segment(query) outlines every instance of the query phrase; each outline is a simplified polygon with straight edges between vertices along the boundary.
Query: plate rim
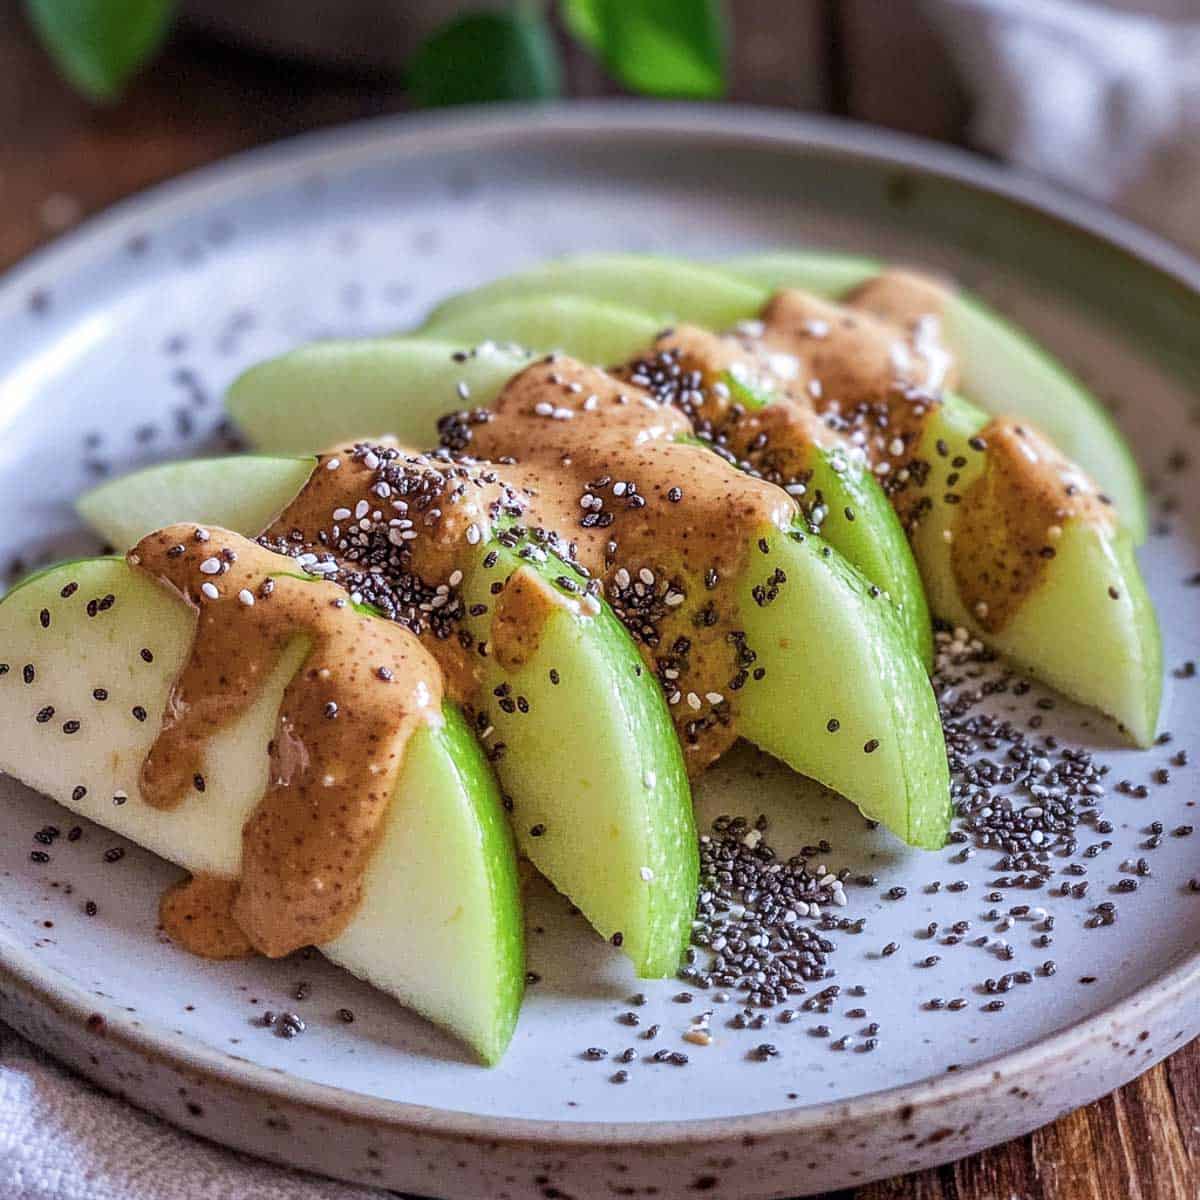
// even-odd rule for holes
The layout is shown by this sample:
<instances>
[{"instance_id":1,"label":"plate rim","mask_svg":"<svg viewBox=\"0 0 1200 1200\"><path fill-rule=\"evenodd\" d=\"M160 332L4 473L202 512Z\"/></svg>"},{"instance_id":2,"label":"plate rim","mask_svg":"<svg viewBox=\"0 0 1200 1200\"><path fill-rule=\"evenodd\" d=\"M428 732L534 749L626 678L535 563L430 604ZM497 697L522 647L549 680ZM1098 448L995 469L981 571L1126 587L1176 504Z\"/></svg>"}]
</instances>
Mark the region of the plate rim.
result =
<instances>
[{"instance_id":1,"label":"plate rim","mask_svg":"<svg viewBox=\"0 0 1200 1200\"><path fill-rule=\"evenodd\" d=\"M23 309L30 289L42 286L49 274L69 275L154 220L165 221L319 174L331 168L376 160L385 153L411 157L506 136L523 145L562 138L599 140L676 136L696 142L731 137L752 146L823 154L942 177L1049 217L1079 237L1106 244L1195 294L1200 294L1200 262L1177 246L1088 200L1066 195L1054 186L959 150L837 118L752 107L599 100L541 105L501 105L369 118L291 137L227 157L126 197L18 262L0 277L0 322ZM1200 947L1183 956L1168 970L1111 1004L1025 1047L995 1055L972 1066L839 1101L825 1101L737 1116L666 1121L561 1121L480 1114L376 1097L287 1074L132 1020L115 1002L105 1002L40 963L0 931L0 982L17 987L60 1016L66 1010L82 1024L97 1011L105 1017L105 1035L136 1053L271 1101L304 1106L313 1112L434 1137L502 1140L506 1144L550 1149L577 1146L616 1148L727 1142L732 1138L820 1131L832 1123L889 1117L899 1109L965 1101L1006 1077L1025 1075L1066 1057L1131 1018L1170 1008L1190 990L1200 990Z\"/></svg>"}]
</instances>

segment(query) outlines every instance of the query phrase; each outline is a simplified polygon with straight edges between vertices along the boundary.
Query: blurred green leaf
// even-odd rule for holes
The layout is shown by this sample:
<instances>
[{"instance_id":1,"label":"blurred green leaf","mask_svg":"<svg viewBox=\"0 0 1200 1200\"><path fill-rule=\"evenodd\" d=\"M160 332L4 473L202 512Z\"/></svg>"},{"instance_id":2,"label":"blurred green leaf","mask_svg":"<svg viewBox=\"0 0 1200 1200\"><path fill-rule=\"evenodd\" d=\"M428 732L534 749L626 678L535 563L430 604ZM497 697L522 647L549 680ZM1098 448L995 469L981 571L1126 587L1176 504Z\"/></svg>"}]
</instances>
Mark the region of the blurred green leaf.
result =
<instances>
[{"instance_id":1,"label":"blurred green leaf","mask_svg":"<svg viewBox=\"0 0 1200 1200\"><path fill-rule=\"evenodd\" d=\"M611 74L626 87L645 94L691 98L716 98L726 91L726 59L727 25L722 0L562 0L562 17L569 31L597 55Z\"/></svg>"},{"instance_id":2,"label":"blurred green leaf","mask_svg":"<svg viewBox=\"0 0 1200 1200\"><path fill-rule=\"evenodd\" d=\"M175 0L25 0L25 8L34 30L64 76L79 91L94 101L110 101L117 97L128 80L160 47L172 22Z\"/></svg>"},{"instance_id":3,"label":"blurred green leaf","mask_svg":"<svg viewBox=\"0 0 1200 1200\"><path fill-rule=\"evenodd\" d=\"M538 12L522 7L509 12L481 12L464 15L439 29L420 47L410 62L408 72L409 91L416 102L425 106L441 106L502 100L536 100L557 97L561 92L561 70L557 47L547 23Z\"/></svg>"}]
</instances>

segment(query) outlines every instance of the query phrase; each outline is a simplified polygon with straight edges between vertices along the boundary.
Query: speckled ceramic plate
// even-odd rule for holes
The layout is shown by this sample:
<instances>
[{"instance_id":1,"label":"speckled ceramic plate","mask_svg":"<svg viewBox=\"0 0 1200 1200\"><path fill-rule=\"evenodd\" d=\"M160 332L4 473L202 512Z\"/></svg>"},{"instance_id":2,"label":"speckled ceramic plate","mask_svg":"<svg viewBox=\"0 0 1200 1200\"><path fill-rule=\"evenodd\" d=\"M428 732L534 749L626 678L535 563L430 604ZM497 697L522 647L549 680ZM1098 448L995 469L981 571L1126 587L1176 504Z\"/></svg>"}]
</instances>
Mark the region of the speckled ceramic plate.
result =
<instances>
[{"instance_id":1,"label":"speckled ceramic plate","mask_svg":"<svg viewBox=\"0 0 1200 1200\"><path fill-rule=\"evenodd\" d=\"M94 547L73 519L70 500L100 474L219 444L221 390L242 366L319 334L361 334L411 324L442 295L549 255L603 247L706 256L810 242L947 268L1029 326L1112 402L1154 488L1159 520L1141 557L1164 624L1168 678L1163 726L1175 740L1140 754L1122 748L1102 722L1036 691L997 694L985 707L1038 739L1051 734L1109 764L1108 833L1085 827L1076 857L1056 859L1051 888L998 887L998 853L913 853L769 760L740 749L702 782L702 813L769 814L780 851L828 840L827 865L879 877L876 886L849 883L847 916L866 919L862 933L835 933L829 1008L759 1030L730 1028L735 1004L674 1001L679 983L648 985L639 1030L620 1023L636 984L625 964L545 888L529 899L531 986L511 1052L494 1071L475 1066L453 1042L315 956L221 964L192 960L155 932L156 897L177 872L131 845L115 864L104 853L121 841L90 825L31 860L39 828L77 824L67 812L6 780L0 787L0 1015L103 1086L214 1140L331 1174L439 1197L791 1196L921 1167L1017 1135L1115 1087L1181 1045L1200 1029L1200 897L1187 884L1200 870L1200 837L1171 836L1196 818L1197 770L1175 758L1200 731L1200 685L1182 667L1200 654L1197 499L1200 267L1126 225L971 159L839 124L755 112L609 105L386 121L309 138L210 169L125 204L34 258L0 288L0 553L29 563ZM616 1064L582 1058L586 1046L642 1052L623 1087L609 1081ZM298 1010L308 1032L285 1041L260 1024L264 1008ZM1044 922L1019 917L1009 930L984 915L1040 905L1057 919L1049 949ZM711 1047L681 1042L690 1017L715 1007ZM647 1062L654 1047L689 1051L686 1067ZM985 980L1025 970L1032 980L989 995ZM984 935L1012 945L1012 960L974 942ZM1097 905L1112 901L1120 919L1095 928ZM957 945L942 938L960 920L971 928ZM768 1040L780 1055L760 1062L751 1051ZM1087 896L1056 894L1087 879Z\"/></svg>"}]
</instances>

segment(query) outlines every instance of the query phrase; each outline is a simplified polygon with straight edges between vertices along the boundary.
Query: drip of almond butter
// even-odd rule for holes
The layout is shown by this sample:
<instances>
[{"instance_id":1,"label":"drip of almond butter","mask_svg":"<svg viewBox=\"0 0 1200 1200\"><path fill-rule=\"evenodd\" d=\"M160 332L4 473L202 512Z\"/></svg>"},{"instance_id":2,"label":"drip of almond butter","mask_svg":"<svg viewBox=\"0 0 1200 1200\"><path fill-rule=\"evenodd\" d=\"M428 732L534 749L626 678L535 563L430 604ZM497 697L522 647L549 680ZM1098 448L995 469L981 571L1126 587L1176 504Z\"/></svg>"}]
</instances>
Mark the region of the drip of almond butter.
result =
<instances>
[{"instance_id":1,"label":"drip of almond butter","mask_svg":"<svg viewBox=\"0 0 1200 1200\"><path fill-rule=\"evenodd\" d=\"M199 952L222 958L250 946L272 957L335 938L350 921L361 897L363 874L375 845L413 732L440 712L442 689L439 668L409 631L394 623L363 618L349 607L341 588L291 576L292 563L235 534L176 525L147 536L129 555L129 563L181 597L198 612L191 654L172 690L160 730L143 764L140 789L146 802L160 809L205 802L204 751L214 733L236 721L254 703L286 648L298 638L310 647L301 669L285 690L273 740L261 750L271 760L267 790L243 829L242 867L237 881L198 881L163 902L163 920L170 934Z\"/></svg>"},{"instance_id":2,"label":"drip of almond butter","mask_svg":"<svg viewBox=\"0 0 1200 1200\"><path fill-rule=\"evenodd\" d=\"M169 887L160 899L159 922L172 940L197 956L213 959L242 958L254 952L254 946L232 915L238 889L238 880L210 874L197 873Z\"/></svg>"}]
</instances>

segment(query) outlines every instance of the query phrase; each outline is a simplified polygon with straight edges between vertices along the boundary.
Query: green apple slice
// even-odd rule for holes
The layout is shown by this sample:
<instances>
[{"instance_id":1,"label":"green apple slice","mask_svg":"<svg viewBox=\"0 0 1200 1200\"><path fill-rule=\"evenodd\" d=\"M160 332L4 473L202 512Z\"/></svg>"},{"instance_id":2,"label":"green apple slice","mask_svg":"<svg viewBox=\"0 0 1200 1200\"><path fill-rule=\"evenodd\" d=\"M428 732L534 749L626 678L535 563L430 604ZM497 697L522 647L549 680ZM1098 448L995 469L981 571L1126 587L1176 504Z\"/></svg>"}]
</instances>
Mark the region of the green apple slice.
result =
<instances>
[{"instance_id":1,"label":"green apple slice","mask_svg":"<svg viewBox=\"0 0 1200 1200\"><path fill-rule=\"evenodd\" d=\"M1150 746L1156 732L1162 685L1161 643L1157 621L1133 552L1130 535L1122 527L1100 528L1077 519L1066 521L1053 559L1047 563L1037 588L1027 596L1013 618L998 630L986 629L963 602L951 564L951 540L964 511L961 503L951 505L946 498L964 496L986 467L987 457L972 447L971 441L987 424L985 415L960 397L947 392L942 405L932 412L913 457L931 464L928 476L916 492L924 497L929 508L918 520L910 538L932 611L945 620L966 627L1022 669L1083 704L1094 707L1115 719L1139 746Z\"/></svg>"},{"instance_id":2,"label":"green apple slice","mask_svg":"<svg viewBox=\"0 0 1200 1200\"><path fill-rule=\"evenodd\" d=\"M463 352L461 340L449 343L413 338L317 342L257 365L244 372L231 387L225 401L231 416L250 443L275 453L309 453L355 437L392 435L405 444L427 445L436 440L436 419L455 408L486 406L511 376L527 364L525 354L487 342Z\"/></svg>"},{"instance_id":3,"label":"green apple slice","mask_svg":"<svg viewBox=\"0 0 1200 1200\"><path fill-rule=\"evenodd\" d=\"M117 558L63 563L25 582L0 602L0 655L7 668L0 677L0 768L70 808L191 871L237 876L242 855L241 829L266 788L267 753L284 690L308 653L305 638L294 639L244 717L215 734L205 753L206 791L170 811L152 807L141 800L140 767L162 722L171 687L189 652L196 618L189 606ZM469 1043L488 1064L500 1060L515 1026L523 985L523 925L515 853L493 777L459 712L446 705L442 722L414 733L375 854L364 876L364 898L346 930L322 949L329 957ZM113 595L112 607L88 617L88 600ZM144 722L129 715L136 704L147 710ZM108 692L103 703L93 696L99 686ZM69 721L79 721L76 733L63 731ZM347 619L373 619L347 611ZM53 719L34 719L52 709Z\"/></svg>"},{"instance_id":4,"label":"green apple slice","mask_svg":"<svg viewBox=\"0 0 1200 1200\"><path fill-rule=\"evenodd\" d=\"M799 288L830 300L839 300L850 291L886 269L886 263L872 258L820 250L797 250L751 254L723 261L719 266L743 282L756 286L764 297L784 288Z\"/></svg>"},{"instance_id":5,"label":"green apple slice","mask_svg":"<svg viewBox=\"0 0 1200 1200\"><path fill-rule=\"evenodd\" d=\"M949 829L950 799L946 750L936 701L921 661L889 603L819 537L765 529L748 572L739 583L740 621L763 677L745 688L740 701L739 732L798 771L852 799L866 816L880 821L908 843L926 849L941 849ZM755 585L765 585L776 597L764 605L754 595ZM787 581L770 586L778 569Z\"/></svg>"},{"instance_id":6,"label":"green apple slice","mask_svg":"<svg viewBox=\"0 0 1200 1200\"><path fill-rule=\"evenodd\" d=\"M682 758L658 684L644 667L630 636L605 606L592 616L573 603L555 604L529 661L516 671L504 671L494 657L485 661L487 712L478 716L479 730L494 727L486 740L504 790L513 805L513 821L522 850L606 938L619 933L623 948L643 977L667 976L677 969L694 910L697 851L688 784ZM224 505L229 495L243 498L247 513L280 512L294 499L312 468L297 483L295 459L257 460L252 471L243 471L249 457L229 457L153 468L130 477L127 495L117 480L84 498L79 509L102 535L131 543L153 529L185 519L207 523L209 510ZM462 587L465 604L488 610L467 624L477 643L488 640L497 602L491 586L507 587L512 576L537 572L540 586L561 592L556 580L570 570L556 559L534 563L499 543L484 541L474 548ZM527 702L531 713L505 713L493 694L503 684ZM262 530L241 519L228 526L249 537ZM195 472L182 486L177 472ZM275 462L274 476L262 464ZM187 496L186 514L178 497Z\"/></svg>"},{"instance_id":7,"label":"green apple slice","mask_svg":"<svg viewBox=\"0 0 1200 1200\"><path fill-rule=\"evenodd\" d=\"M567 339L571 341L570 353L586 362L605 366L629 356L637 348L650 344L661 324L645 313L614 303L605 303L582 296L549 294L516 295L480 306L473 305L434 314L418 332L419 336L472 345L487 339L541 351L568 350Z\"/></svg>"},{"instance_id":8,"label":"green apple slice","mask_svg":"<svg viewBox=\"0 0 1200 1200\"><path fill-rule=\"evenodd\" d=\"M730 272L697 263L632 254L595 254L570 257L540 265L527 271L505 277L447 299L432 312L421 330L440 337L448 322L465 319L466 315L502 309L513 300L559 295L618 305L624 313L646 313L660 326L684 319L719 330L758 310L764 301L757 286L740 281ZM621 355L588 361L615 362Z\"/></svg>"},{"instance_id":9,"label":"green apple slice","mask_svg":"<svg viewBox=\"0 0 1200 1200\"><path fill-rule=\"evenodd\" d=\"M271 524L289 498L301 489L311 474L317 460L313 456L289 458L249 455L239 458L238 479L230 480L226 458L188 460L155 465L106 482L76 500L76 509L82 519L104 536L113 548L133 547L145 534L180 520L194 519L187 514L203 512L203 522L252 537ZM167 520L155 521L156 513L168 514ZM228 485L236 481L238 490Z\"/></svg>"},{"instance_id":10,"label":"green apple slice","mask_svg":"<svg viewBox=\"0 0 1200 1200\"><path fill-rule=\"evenodd\" d=\"M1023 416L1039 427L1067 456L1082 465L1112 498L1122 521L1139 544L1145 539L1147 528L1146 504L1139 471L1125 440L1101 402L1041 346L978 299L963 291L954 291L942 315L942 332L959 363L959 387L964 396L991 414ZM820 252L760 254L732 260L723 265L740 279L756 284L765 295L783 288L801 288L837 300L884 268L871 260Z\"/></svg>"},{"instance_id":11,"label":"green apple slice","mask_svg":"<svg viewBox=\"0 0 1200 1200\"><path fill-rule=\"evenodd\" d=\"M791 491L810 527L866 577L888 595L907 635L929 671L933 663L933 635L932 622L916 562L900 520L867 462L846 452L843 447L818 444L811 423L800 413L780 407L772 415L785 418L772 426L767 437L776 473L767 477ZM684 367L698 369L707 377L714 376L728 359L721 340L698 330L681 328L656 342L673 350ZM732 401L751 414L762 411L774 401L768 382L726 369L721 376ZM733 428L734 443L726 447L737 456L749 452L749 444L760 427ZM711 388L705 405L718 404ZM713 412L709 418L720 425L721 413Z\"/></svg>"}]
</instances>

